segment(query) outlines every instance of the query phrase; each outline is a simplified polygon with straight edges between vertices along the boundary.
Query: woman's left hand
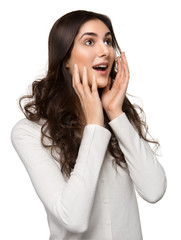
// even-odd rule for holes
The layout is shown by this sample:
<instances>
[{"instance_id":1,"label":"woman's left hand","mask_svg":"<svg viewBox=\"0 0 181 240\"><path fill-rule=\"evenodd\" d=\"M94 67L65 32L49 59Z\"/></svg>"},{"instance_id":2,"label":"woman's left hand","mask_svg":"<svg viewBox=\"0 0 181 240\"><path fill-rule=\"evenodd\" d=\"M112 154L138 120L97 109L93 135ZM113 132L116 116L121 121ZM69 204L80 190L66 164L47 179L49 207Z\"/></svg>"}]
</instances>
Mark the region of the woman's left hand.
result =
<instances>
[{"instance_id":1,"label":"woman's left hand","mask_svg":"<svg viewBox=\"0 0 181 240\"><path fill-rule=\"evenodd\" d=\"M117 74L111 89L110 90L111 78L109 78L109 80L108 84L103 91L101 99L102 103L102 105L110 121L117 117L118 116L123 112L122 109L123 102L124 100L128 85L129 79L129 70L127 61L124 52L122 52L121 55L121 60L119 56L117 59Z\"/></svg>"}]
</instances>

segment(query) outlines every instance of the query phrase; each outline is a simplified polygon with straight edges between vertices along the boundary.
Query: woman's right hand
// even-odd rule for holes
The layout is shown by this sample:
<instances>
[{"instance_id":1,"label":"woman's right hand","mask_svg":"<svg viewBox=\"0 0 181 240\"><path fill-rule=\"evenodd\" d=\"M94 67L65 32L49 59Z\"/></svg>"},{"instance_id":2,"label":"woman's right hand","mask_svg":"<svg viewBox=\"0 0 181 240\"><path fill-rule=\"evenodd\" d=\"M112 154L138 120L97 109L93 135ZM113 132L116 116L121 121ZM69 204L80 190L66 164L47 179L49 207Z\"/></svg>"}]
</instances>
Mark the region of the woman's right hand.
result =
<instances>
[{"instance_id":1,"label":"woman's right hand","mask_svg":"<svg viewBox=\"0 0 181 240\"><path fill-rule=\"evenodd\" d=\"M91 124L95 124L99 125L104 126L104 118L102 104L98 93L96 79L94 75L93 74L92 84L91 88L88 83L87 69L84 66L82 81L81 83L80 79L79 72L77 64L75 64L74 69L72 80L73 82L73 87L75 91L79 98L81 104L85 119L86 123L86 125Z\"/></svg>"}]
</instances>

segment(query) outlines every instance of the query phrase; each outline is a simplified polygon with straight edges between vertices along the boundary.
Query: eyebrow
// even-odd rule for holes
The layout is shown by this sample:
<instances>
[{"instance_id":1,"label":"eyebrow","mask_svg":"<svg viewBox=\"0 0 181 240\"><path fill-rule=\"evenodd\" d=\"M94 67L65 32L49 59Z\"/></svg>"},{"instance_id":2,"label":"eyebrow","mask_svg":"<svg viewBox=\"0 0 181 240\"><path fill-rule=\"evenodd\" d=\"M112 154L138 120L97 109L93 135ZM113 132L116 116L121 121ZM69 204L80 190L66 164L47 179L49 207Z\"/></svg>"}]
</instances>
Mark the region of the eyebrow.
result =
<instances>
[{"instance_id":1,"label":"eyebrow","mask_svg":"<svg viewBox=\"0 0 181 240\"><path fill-rule=\"evenodd\" d=\"M93 32L86 32L80 37L79 41L83 36L87 35L97 37L99 36L95 33ZM110 35L110 37L111 35L112 37L111 32L107 32L104 37L106 37Z\"/></svg>"}]
</instances>

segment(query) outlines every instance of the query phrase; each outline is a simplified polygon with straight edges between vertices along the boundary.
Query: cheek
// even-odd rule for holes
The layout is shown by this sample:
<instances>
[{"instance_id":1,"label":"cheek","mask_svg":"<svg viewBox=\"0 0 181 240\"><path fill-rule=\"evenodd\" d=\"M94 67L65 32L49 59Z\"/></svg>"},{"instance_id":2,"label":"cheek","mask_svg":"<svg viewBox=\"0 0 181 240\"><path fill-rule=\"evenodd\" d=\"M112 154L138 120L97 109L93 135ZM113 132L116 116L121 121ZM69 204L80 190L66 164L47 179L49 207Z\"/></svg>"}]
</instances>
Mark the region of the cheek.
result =
<instances>
[{"instance_id":1,"label":"cheek","mask_svg":"<svg viewBox=\"0 0 181 240\"><path fill-rule=\"evenodd\" d=\"M80 65L84 65L88 60L89 57L90 59L90 56L89 51L86 50L85 52L85 50L81 48L77 48L75 52L74 50L72 53L72 57L75 63Z\"/></svg>"},{"instance_id":2,"label":"cheek","mask_svg":"<svg viewBox=\"0 0 181 240\"><path fill-rule=\"evenodd\" d=\"M88 54L88 51L76 50L77 51L72 51L71 58L69 60L69 69L72 75L74 67L75 63L76 64L78 65L79 73L82 77L83 67L87 65L88 65L88 64L90 60L90 54Z\"/></svg>"},{"instance_id":3,"label":"cheek","mask_svg":"<svg viewBox=\"0 0 181 240\"><path fill-rule=\"evenodd\" d=\"M115 60L115 52L116 51L112 50L111 55L112 65Z\"/></svg>"}]
</instances>

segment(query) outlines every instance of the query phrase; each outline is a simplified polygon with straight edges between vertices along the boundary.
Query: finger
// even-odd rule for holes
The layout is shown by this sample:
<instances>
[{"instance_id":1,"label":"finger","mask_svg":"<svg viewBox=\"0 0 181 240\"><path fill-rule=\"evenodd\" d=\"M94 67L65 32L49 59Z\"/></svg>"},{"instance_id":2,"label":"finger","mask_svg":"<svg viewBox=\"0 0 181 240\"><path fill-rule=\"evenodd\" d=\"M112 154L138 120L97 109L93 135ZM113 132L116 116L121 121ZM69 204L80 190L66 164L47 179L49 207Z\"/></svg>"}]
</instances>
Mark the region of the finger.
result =
<instances>
[{"instance_id":1,"label":"finger","mask_svg":"<svg viewBox=\"0 0 181 240\"><path fill-rule=\"evenodd\" d=\"M94 74L93 73L92 85L92 89L91 87L92 93L93 93L97 92L97 84L96 79Z\"/></svg>"},{"instance_id":2,"label":"finger","mask_svg":"<svg viewBox=\"0 0 181 240\"><path fill-rule=\"evenodd\" d=\"M123 68L122 59L119 58L121 57L117 57L117 72L115 80L113 84L113 88L117 88L120 84L121 79L123 76L122 77L123 73Z\"/></svg>"},{"instance_id":3,"label":"finger","mask_svg":"<svg viewBox=\"0 0 181 240\"><path fill-rule=\"evenodd\" d=\"M129 72L128 65L124 64L125 72L125 78L126 82L128 82L130 77L129 74L130 76Z\"/></svg>"},{"instance_id":4,"label":"finger","mask_svg":"<svg viewBox=\"0 0 181 240\"><path fill-rule=\"evenodd\" d=\"M99 98L98 88L97 85L97 81L95 76L93 73L92 88L91 86L92 93L93 95Z\"/></svg>"},{"instance_id":5,"label":"finger","mask_svg":"<svg viewBox=\"0 0 181 240\"><path fill-rule=\"evenodd\" d=\"M77 64L74 65L73 80L73 86L78 96L83 95L84 95L81 82L80 83L80 78Z\"/></svg>"},{"instance_id":6,"label":"finger","mask_svg":"<svg viewBox=\"0 0 181 240\"><path fill-rule=\"evenodd\" d=\"M121 75L122 65L121 67L122 59L121 61L120 56L118 56L117 59L117 73L116 78L118 78L119 79Z\"/></svg>"},{"instance_id":7,"label":"finger","mask_svg":"<svg viewBox=\"0 0 181 240\"><path fill-rule=\"evenodd\" d=\"M124 63L123 65L124 69L124 77L122 79L121 85L120 86L125 93L126 91L128 86L129 80L129 72L127 64Z\"/></svg>"},{"instance_id":8,"label":"finger","mask_svg":"<svg viewBox=\"0 0 181 240\"><path fill-rule=\"evenodd\" d=\"M125 64L127 69L125 70L128 71L128 79L130 77L130 73L128 63L124 52L123 54L123 58L124 64Z\"/></svg>"},{"instance_id":9,"label":"finger","mask_svg":"<svg viewBox=\"0 0 181 240\"><path fill-rule=\"evenodd\" d=\"M78 81L79 75L77 73L77 65L75 64L73 69L72 82L73 88L76 89L76 85L75 82Z\"/></svg>"},{"instance_id":10,"label":"finger","mask_svg":"<svg viewBox=\"0 0 181 240\"><path fill-rule=\"evenodd\" d=\"M121 59L121 70L120 79L123 80L124 80L125 74L124 62L123 61L125 60ZM123 58L124 58L124 57L123 56Z\"/></svg>"},{"instance_id":11,"label":"finger","mask_svg":"<svg viewBox=\"0 0 181 240\"><path fill-rule=\"evenodd\" d=\"M123 51L122 56L124 63L127 63L127 58L126 60L125 51L124 53Z\"/></svg>"},{"instance_id":12,"label":"finger","mask_svg":"<svg viewBox=\"0 0 181 240\"><path fill-rule=\"evenodd\" d=\"M88 84L88 82L87 69L84 65L83 72L83 80L82 78L83 89L86 94L90 94L91 93L90 88Z\"/></svg>"}]
</instances>

